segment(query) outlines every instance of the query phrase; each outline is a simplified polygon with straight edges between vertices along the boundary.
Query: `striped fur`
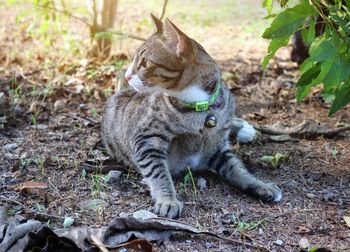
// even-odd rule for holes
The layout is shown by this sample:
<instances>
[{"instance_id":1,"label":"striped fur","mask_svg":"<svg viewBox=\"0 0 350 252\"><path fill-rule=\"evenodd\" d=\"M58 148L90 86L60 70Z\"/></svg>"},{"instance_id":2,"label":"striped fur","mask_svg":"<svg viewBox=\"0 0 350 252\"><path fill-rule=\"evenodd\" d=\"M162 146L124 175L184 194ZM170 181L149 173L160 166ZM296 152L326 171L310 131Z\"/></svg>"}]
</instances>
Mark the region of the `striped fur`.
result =
<instances>
[{"instance_id":1,"label":"striped fur","mask_svg":"<svg viewBox=\"0 0 350 252\"><path fill-rule=\"evenodd\" d=\"M242 120L233 120L235 108L234 99L227 87L222 84L218 98L208 111L196 112L184 106L178 99L182 96L191 101L200 100L203 94L211 95L220 77L220 72L215 62L198 43L189 38L168 20L163 24L153 17L158 30L137 51L134 61L126 73L126 78L136 90L124 90L115 94L107 101L102 124L102 135L103 141L110 155L126 164L134 167L140 172L150 188L153 199L155 203L154 210L158 215L174 218L179 217L183 205L177 198L172 176L176 176L186 171L189 166L195 171L214 170L239 189L265 201L277 201L281 199L281 190L273 184L263 182L248 172L242 163L229 148L229 135L232 128L236 135L245 125ZM208 114L214 114L218 121L218 126L211 128L205 127L204 122Z\"/></svg>"}]
</instances>

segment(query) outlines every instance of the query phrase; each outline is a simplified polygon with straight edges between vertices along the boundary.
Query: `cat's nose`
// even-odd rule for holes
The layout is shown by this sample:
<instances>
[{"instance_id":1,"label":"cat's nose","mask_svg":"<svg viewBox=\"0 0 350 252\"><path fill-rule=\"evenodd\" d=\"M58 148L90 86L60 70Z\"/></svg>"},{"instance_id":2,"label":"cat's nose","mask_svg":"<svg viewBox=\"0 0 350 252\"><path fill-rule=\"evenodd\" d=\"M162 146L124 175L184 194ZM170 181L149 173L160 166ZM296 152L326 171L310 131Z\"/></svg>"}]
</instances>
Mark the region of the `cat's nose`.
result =
<instances>
[{"instance_id":1,"label":"cat's nose","mask_svg":"<svg viewBox=\"0 0 350 252\"><path fill-rule=\"evenodd\" d=\"M128 81L130 81L132 77L132 75L125 75L125 79Z\"/></svg>"}]
</instances>

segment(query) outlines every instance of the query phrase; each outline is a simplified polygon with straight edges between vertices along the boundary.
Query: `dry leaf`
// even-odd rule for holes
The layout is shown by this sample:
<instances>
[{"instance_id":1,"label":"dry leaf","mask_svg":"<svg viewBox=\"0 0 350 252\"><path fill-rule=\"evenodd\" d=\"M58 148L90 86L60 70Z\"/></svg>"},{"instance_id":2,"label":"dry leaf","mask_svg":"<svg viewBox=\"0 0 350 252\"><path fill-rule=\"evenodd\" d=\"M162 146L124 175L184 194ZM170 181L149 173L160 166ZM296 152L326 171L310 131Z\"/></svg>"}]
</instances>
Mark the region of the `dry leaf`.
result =
<instances>
[{"instance_id":1,"label":"dry leaf","mask_svg":"<svg viewBox=\"0 0 350 252\"><path fill-rule=\"evenodd\" d=\"M344 216L343 218L347 226L350 228L350 216Z\"/></svg>"}]
</instances>

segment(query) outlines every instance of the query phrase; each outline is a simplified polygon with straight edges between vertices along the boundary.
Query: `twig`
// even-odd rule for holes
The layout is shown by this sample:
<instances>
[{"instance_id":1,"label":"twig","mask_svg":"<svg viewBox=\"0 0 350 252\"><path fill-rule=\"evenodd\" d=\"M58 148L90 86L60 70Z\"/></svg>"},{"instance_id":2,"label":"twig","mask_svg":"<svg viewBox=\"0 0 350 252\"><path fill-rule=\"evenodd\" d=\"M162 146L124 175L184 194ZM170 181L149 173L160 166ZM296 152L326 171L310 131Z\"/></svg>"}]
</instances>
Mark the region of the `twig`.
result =
<instances>
[{"instance_id":1,"label":"twig","mask_svg":"<svg viewBox=\"0 0 350 252\"><path fill-rule=\"evenodd\" d=\"M164 2L162 10L161 15L159 19L162 20L164 17L166 9L168 2L168 0L164 0Z\"/></svg>"},{"instance_id":2,"label":"twig","mask_svg":"<svg viewBox=\"0 0 350 252\"><path fill-rule=\"evenodd\" d=\"M107 252L110 250L106 249L106 248L103 244L99 239L98 237L93 234L90 237L94 244L103 252Z\"/></svg>"},{"instance_id":3,"label":"twig","mask_svg":"<svg viewBox=\"0 0 350 252\"><path fill-rule=\"evenodd\" d=\"M112 34L114 34L127 37L127 38L131 38L136 40L145 41L148 39L142 37L129 34L126 34L118 31L110 30L109 32Z\"/></svg>"},{"instance_id":4,"label":"twig","mask_svg":"<svg viewBox=\"0 0 350 252\"><path fill-rule=\"evenodd\" d=\"M38 8L53 10L53 11L61 13L71 18L78 20L82 22L88 26L91 26L91 24L83 18L82 18L75 16L68 12L64 10L62 10L52 7L40 5L35 5L35 7L40 7Z\"/></svg>"},{"instance_id":5,"label":"twig","mask_svg":"<svg viewBox=\"0 0 350 252\"><path fill-rule=\"evenodd\" d=\"M346 125L342 127L333 129L325 125L318 125L315 121L308 119L310 120L305 120L299 124L295 126L291 127L287 127L281 124L280 122L273 125L263 126L258 126L254 125L254 128L258 130L263 133L273 135L289 135L293 137L310 138L314 138L320 136L328 137L329 138L339 134L348 130L350 130L350 125Z\"/></svg>"},{"instance_id":6,"label":"twig","mask_svg":"<svg viewBox=\"0 0 350 252\"><path fill-rule=\"evenodd\" d=\"M50 184L54 189L54 190L61 199L64 199L64 197L60 194L58 189L57 188L53 183L50 178L49 176L48 180Z\"/></svg>"}]
</instances>

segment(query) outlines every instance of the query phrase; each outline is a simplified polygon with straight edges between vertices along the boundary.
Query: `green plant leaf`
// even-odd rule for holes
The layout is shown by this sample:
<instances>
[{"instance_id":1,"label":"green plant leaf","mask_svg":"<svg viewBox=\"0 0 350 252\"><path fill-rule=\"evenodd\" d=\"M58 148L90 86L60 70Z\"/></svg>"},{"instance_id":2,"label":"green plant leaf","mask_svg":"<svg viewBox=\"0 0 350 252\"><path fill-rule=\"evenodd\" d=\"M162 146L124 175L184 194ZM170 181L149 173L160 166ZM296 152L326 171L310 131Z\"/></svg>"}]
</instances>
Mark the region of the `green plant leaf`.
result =
<instances>
[{"instance_id":1,"label":"green plant leaf","mask_svg":"<svg viewBox=\"0 0 350 252\"><path fill-rule=\"evenodd\" d=\"M304 98L305 98L311 89L312 87L313 80L319 75L321 70L321 66L320 64L316 64L315 66L311 68L301 75L301 76L296 85L297 85L297 93L296 98L297 96L297 101L299 102Z\"/></svg>"},{"instance_id":2,"label":"green plant leaf","mask_svg":"<svg viewBox=\"0 0 350 252\"><path fill-rule=\"evenodd\" d=\"M269 15L270 15L272 10L273 4L273 0L264 0L262 4L263 8L265 8L267 10L268 14Z\"/></svg>"},{"instance_id":3,"label":"green plant leaf","mask_svg":"<svg viewBox=\"0 0 350 252\"><path fill-rule=\"evenodd\" d=\"M317 62L319 62L330 58L335 56L336 55L339 44L336 39L331 40L325 36L321 36L321 37L316 38L312 44L311 44L309 52L310 56L310 61Z\"/></svg>"},{"instance_id":4,"label":"green plant leaf","mask_svg":"<svg viewBox=\"0 0 350 252\"><path fill-rule=\"evenodd\" d=\"M350 79L348 79L348 81L340 86L338 90L335 94L335 98L330 109L329 115L331 116L332 115L340 109L350 103Z\"/></svg>"},{"instance_id":5,"label":"green plant leaf","mask_svg":"<svg viewBox=\"0 0 350 252\"><path fill-rule=\"evenodd\" d=\"M343 56L339 56L341 57L336 57L336 58L330 70L323 80L324 85L324 89L327 91L335 90L342 82L350 77L350 58L349 56L345 57Z\"/></svg>"},{"instance_id":6,"label":"green plant leaf","mask_svg":"<svg viewBox=\"0 0 350 252\"><path fill-rule=\"evenodd\" d=\"M316 10L306 1L302 1L301 3L291 8L288 8L279 13L268 28L263 33L262 37L268 39L279 38L283 37L290 36L300 28L304 22L307 17L316 14Z\"/></svg>"},{"instance_id":7,"label":"green plant leaf","mask_svg":"<svg viewBox=\"0 0 350 252\"><path fill-rule=\"evenodd\" d=\"M273 58L275 54L278 49L287 45L289 40L289 36L288 36L280 38L272 39L268 47L268 53L263 59L262 63L262 67L265 69L269 61Z\"/></svg>"},{"instance_id":8,"label":"green plant leaf","mask_svg":"<svg viewBox=\"0 0 350 252\"><path fill-rule=\"evenodd\" d=\"M308 27L304 29L300 30L302 31L302 36L304 41L306 45L309 45L314 41L315 37L315 21L312 17L308 23Z\"/></svg>"}]
</instances>

